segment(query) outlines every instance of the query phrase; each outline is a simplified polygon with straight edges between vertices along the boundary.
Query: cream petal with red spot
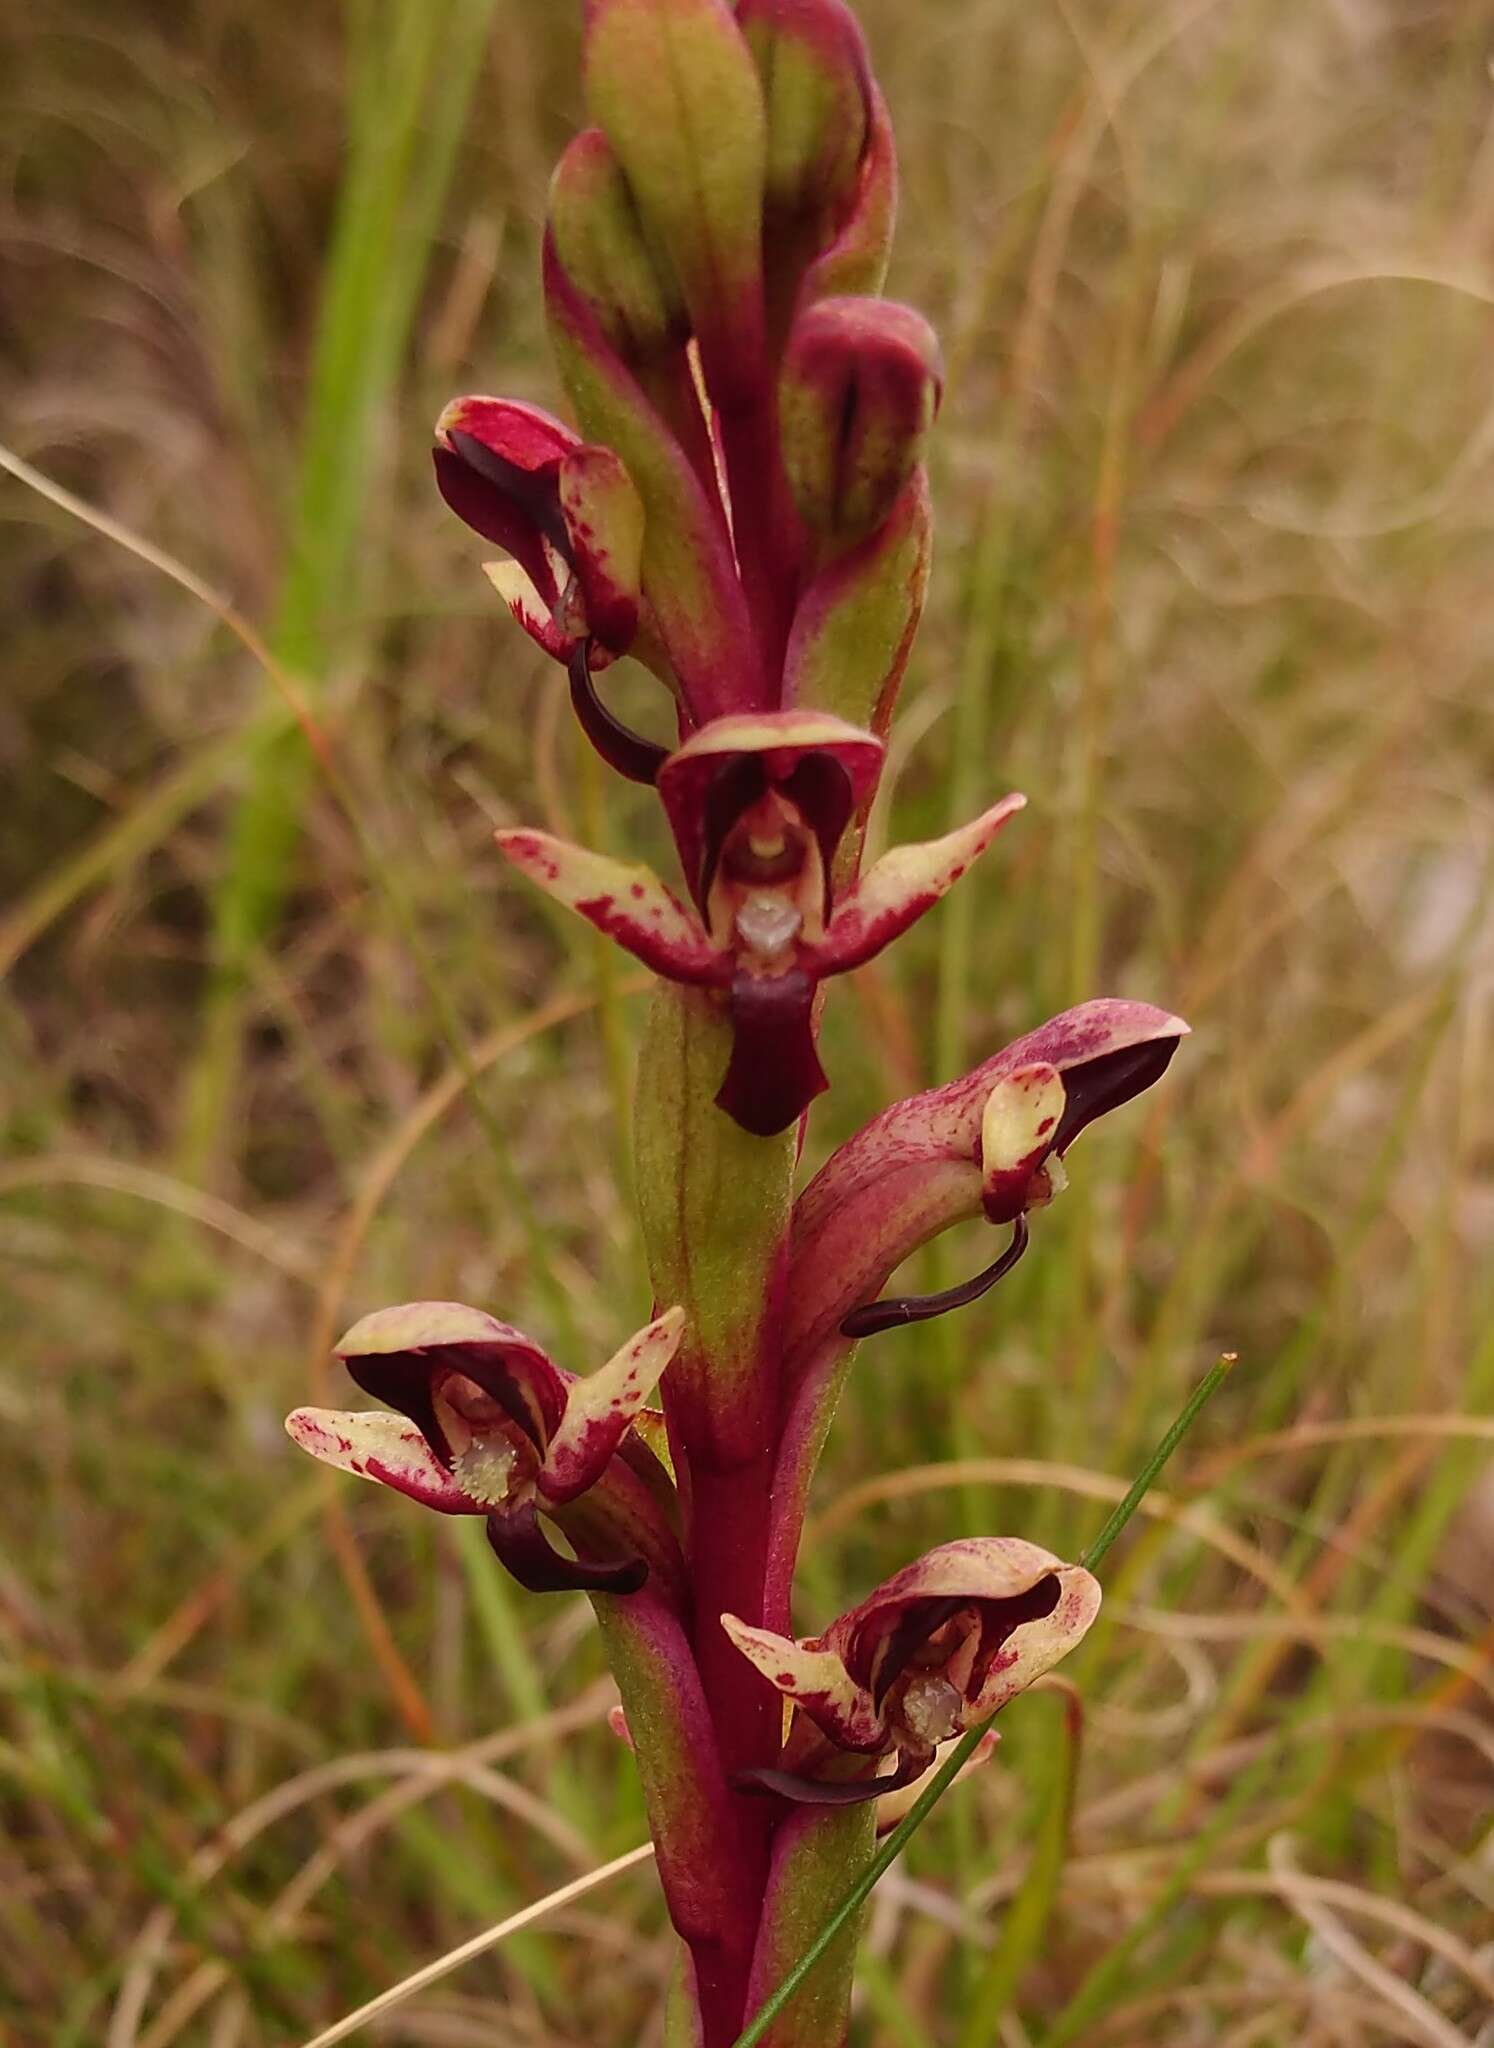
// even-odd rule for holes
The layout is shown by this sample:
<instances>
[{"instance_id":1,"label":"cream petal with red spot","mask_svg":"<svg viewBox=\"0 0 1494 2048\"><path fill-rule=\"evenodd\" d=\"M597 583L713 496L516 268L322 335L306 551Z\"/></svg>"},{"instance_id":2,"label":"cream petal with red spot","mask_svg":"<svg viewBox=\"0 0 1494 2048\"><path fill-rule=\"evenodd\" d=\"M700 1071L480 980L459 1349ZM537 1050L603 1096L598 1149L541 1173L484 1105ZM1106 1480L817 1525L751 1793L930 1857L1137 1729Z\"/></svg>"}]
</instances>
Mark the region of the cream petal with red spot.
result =
<instances>
[{"instance_id":1,"label":"cream petal with red spot","mask_svg":"<svg viewBox=\"0 0 1494 2048\"><path fill-rule=\"evenodd\" d=\"M1067 1101L1063 1079L1050 1063L1035 1062L997 1080L986 1102L981 1125L982 1204L991 1220L1009 1220L1026 1208L1033 1175L1052 1145Z\"/></svg>"},{"instance_id":2,"label":"cream petal with red spot","mask_svg":"<svg viewBox=\"0 0 1494 2048\"><path fill-rule=\"evenodd\" d=\"M672 979L699 984L721 984L730 978L729 956L713 944L699 920L646 865L619 862L533 829L499 831L495 838L502 852L526 877L616 941L655 972Z\"/></svg>"},{"instance_id":3,"label":"cream petal with red spot","mask_svg":"<svg viewBox=\"0 0 1494 2048\"><path fill-rule=\"evenodd\" d=\"M524 569L515 559L483 563L484 574L520 626L543 651L558 661L565 662L584 633L584 622L577 631L564 630ZM611 658L599 647L593 654L592 667L601 669Z\"/></svg>"},{"instance_id":4,"label":"cream petal with red spot","mask_svg":"<svg viewBox=\"0 0 1494 2048\"><path fill-rule=\"evenodd\" d=\"M845 972L871 959L938 902L986 849L1007 820L1026 805L1025 796L1014 792L969 824L937 840L900 847L883 856L837 906L821 944L812 951L821 974Z\"/></svg>"},{"instance_id":5,"label":"cream petal with red spot","mask_svg":"<svg viewBox=\"0 0 1494 2048\"><path fill-rule=\"evenodd\" d=\"M594 1482L632 1424L679 1347L685 1323L684 1309L673 1307L636 1335L594 1374L569 1382L564 1413L551 1439L538 1476L539 1491L546 1500L558 1504L573 1498Z\"/></svg>"},{"instance_id":6,"label":"cream petal with red spot","mask_svg":"<svg viewBox=\"0 0 1494 2048\"><path fill-rule=\"evenodd\" d=\"M385 1411L339 1411L306 1407L295 1410L285 1421L286 1432L302 1450L335 1469L387 1485L436 1511L449 1514L485 1514L486 1505L468 1495L438 1458L416 1425Z\"/></svg>"},{"instance_id":7,"label":"cream petal with red spot","mask_svg":"<svg viewBox=\"0 0 1494 2048\"><path fill-rule=\"evenodd\" d=\"M794 1703L839 1746L858 1752L877 1753L887 1747L887 1729L871 1695L851 1677L840 1654L811 1640L801 1642L744 1623L732 1614L722 1614L722 1627L743 1656L786 1698Z\"/></svg>"}]
</instances>

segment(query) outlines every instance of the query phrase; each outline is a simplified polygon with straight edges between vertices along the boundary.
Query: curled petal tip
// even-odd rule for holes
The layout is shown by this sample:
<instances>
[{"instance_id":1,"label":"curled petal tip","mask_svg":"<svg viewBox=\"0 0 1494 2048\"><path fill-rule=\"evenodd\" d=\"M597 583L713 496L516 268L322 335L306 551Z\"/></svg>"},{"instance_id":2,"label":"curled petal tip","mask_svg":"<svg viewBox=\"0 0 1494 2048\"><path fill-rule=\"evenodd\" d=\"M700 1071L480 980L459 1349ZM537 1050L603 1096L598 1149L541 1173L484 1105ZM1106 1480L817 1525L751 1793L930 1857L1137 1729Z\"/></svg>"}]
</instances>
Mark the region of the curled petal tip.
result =
<instances>
[{"instance_id":1,"label":"curled petal tip","mask_svg":"<svg viewBox=\"0 0 1494 2048\"><path fill-rule=\"evenodd\" d=\"M661 1343L667 1342L671 1359L677 1349L683 1334L686 1321L686 1312L683 1306L675 1305L660 1314L649 1327L649 1333L656 1334Z\"/></svg>"},{"instance_id":2,"label":"curled petal tip","mask_svg":"<svg viewBox=\"0 0 1494 2048\"><path fill-rule=\"evenodd\" d=\"M648 1580L648 1565L641 1559L624 1559L613 1562L592 1562L563 1556L552 1546L531 1509L512 1515L489 1514L487 1522L488 1541L498 1559L524 1589L540 1593L570 1591L603 1592L621 1596L638 1592Z\"/></svg>"}]
</instances>

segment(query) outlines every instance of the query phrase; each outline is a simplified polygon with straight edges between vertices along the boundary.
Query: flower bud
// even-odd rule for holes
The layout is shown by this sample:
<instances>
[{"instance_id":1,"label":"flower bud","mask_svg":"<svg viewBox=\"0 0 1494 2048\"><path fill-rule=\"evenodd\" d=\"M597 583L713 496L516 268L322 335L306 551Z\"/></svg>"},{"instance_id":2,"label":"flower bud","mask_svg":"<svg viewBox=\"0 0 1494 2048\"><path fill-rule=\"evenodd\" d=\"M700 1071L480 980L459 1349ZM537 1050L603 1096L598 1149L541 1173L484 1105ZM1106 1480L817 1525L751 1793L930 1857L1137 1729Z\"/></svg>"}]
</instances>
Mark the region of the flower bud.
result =
<instances>
[{"instance_id":1,"label":"flower bud","mask_svg":"<svg viewBox=\"0 0 1494 2048\"><path fill-rule=\"evenodd\" d=\"M563 154L551 183L548 218L556 252L579 291L587 298L611 344L630 366L648 363L683 347L691 327L679 284L667 260L648 240L632 192L606 136L595 127L578 135Z\"/></svg>"},{"instance_id":2,"label":"flower bud","mask_svg":"<svg viewBox=\"0 0 1494 2048\"><path fill-rule=\"evenodd\" d=\"M820 215L839 206L854 189L868 131L869 66L859 26L844 0L741 0L736 14L762 82L767 118L766 198L769 210L788 216Z\"/></svg>"},{"instance_id":3,"label":"flower bud","mask_svg":"<svg viewBox=\"0 0 1494 2048\"><path fill-rule=\"evenodd\" d=\"M778 389L784 463L795 502L808 527L837 547L849 546L875 530L888 515L921 459L942 392L942 365L936 339L924 319L910 308L877 299L831 298L809 307L794 324Z\"/></svg>"},{"instance_id":4,"label":"flower bud","mask_svg":"<svg viewBox=\"0 0 1494 2048\"><path fill-rule=\"evenodd\" d=\"M717 403L731 403L751 394L759 375L764 340L761 247L766 134L762 89L749 51L726 0L589 0L583 49L587 106L610 142L636 200L646 230L666 254L681 284Z\"/></svg>"}]
</instances>

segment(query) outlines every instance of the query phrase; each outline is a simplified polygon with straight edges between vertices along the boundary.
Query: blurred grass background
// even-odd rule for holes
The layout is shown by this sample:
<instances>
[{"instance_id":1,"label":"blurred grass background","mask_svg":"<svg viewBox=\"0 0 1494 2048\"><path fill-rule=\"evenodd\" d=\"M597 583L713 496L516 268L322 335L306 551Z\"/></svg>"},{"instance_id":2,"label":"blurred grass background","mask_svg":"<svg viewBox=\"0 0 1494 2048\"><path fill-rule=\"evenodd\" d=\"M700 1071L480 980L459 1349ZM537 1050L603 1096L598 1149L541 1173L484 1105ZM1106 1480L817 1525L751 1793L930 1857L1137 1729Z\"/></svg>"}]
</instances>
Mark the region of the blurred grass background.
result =
<instances>
[{"instance_id":1,"label":"blurred grass background","mask_svg":"<svg viewBox=\"0 0 1494 2048\"><path fill-rule=\"evenodd\" d=\"M810 1627L928 1543L980 1526L1079 1549L1197 1375L1226 1347L1241 1366L1110 1567L1106 1620L1070 1668L1087 1703L1078 1754L1060 1696L1017 1702L997 1761L946 1805L878 1899L856 2028L859 2047L1494 2043L1490 933L1494 463L1494 4L1489 0L862 0L905 164L896 290L940 326L951 374L937 457L940 558L897 738L886 830L927 834L1014 784L1033 800L975 880L832 1003L815 1155L896 1093L951 1074L1066 1003L1102 991L1165 1001L1197 1029L1158 1096L1088 1138L1020 1273L964 1318L867 1345L825 1469L801 1612ZM641 1007L631 975L504 874L488 834L521 817L666 859L648 796L603 785L549 671L499 612L428 475L428 423L453 391L490 388L555 404L535 278L547 169L577 120L574 8L547 0L55 0L0 15L0 536L7 590L0 737L5 1485L0 1500L0 2025L16 2044L292 2044L477 1928L638 1841L643 1823L584 1604L529 1599L489 1570L479 1536L305 1469L279 1431L355 1312L419 1294L491 1305L586 1368L646 1312L625 1181L626 1074ZM656 2041L668 1943L645 1871L392 2013L368 2038L479 2048ZM990 1256L974 1230L927 1261L950 1278Z\"/></svg>"}]
</instances>

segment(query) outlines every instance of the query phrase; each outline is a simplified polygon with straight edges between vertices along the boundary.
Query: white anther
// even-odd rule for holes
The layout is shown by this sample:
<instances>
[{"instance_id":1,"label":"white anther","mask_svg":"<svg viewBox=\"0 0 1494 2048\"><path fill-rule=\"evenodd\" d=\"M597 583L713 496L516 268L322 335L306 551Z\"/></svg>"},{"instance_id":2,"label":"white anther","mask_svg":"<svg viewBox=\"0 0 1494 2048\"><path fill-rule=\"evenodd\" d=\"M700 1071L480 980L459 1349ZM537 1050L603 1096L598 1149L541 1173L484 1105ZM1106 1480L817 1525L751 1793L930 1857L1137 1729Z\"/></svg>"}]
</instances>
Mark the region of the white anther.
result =
<instances>
[{"instance_id":1,"label":"white anther","mask_svg":"<svg viewBox=\"0 0 1494 2048\"><path fill-rule=\"evenodd\" d=\"M773 960L783 955L798 936L803 924L802 913L781 895L764 892L753 892L739 905L735 914L735 926L738 937L750 952L762 959Z\"/></svg>"}]
</instances>

